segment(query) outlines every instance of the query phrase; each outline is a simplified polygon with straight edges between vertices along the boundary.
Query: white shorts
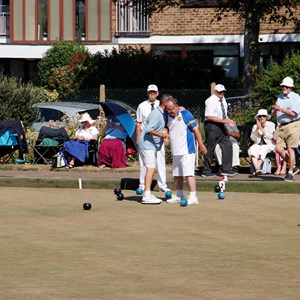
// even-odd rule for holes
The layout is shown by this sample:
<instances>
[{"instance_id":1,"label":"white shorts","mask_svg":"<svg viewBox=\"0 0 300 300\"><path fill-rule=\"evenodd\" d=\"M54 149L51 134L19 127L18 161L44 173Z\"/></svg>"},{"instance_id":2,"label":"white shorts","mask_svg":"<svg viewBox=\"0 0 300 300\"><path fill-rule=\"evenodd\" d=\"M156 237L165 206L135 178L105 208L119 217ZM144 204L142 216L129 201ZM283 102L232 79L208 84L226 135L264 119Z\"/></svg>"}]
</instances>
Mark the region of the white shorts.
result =
<instances>
[{"instance_id":1,"label":"white shorts","mask_svg":"<svg viewBox=\"0 0 300 300\"><path fill-rule=\"evenodd\" d=\"M173 156L172 168L173 170L173 176L180 176L184 177L189 176L194 176L195 174L195 154L193 153L194 154L189 154Z\"/></svg>"},{"instance_id":2,"label":"white shorts","mask_svg":"<svg viewBox=\"0 0 300 300\"><path fill-rule=\"evenodd\" d=\"M157 151L155 150L144 150L140 149L139 153L142 161L143 162L142 165L149 168L156 168L157 162Z\"/></svg>"}]
</instances>

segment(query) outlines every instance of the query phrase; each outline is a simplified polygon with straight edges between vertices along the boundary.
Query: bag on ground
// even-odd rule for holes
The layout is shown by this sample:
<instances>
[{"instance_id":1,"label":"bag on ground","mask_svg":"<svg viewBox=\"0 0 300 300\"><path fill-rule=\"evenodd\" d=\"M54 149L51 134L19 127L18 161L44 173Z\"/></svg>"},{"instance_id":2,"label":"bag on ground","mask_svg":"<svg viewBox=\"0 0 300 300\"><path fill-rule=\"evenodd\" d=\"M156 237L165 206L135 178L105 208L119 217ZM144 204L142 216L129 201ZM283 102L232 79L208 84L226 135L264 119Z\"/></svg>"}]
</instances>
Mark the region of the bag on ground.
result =
<instances>
[{"instance_id":1,"label":"bag on ground","mask_svg":"<svg viewBox=\"0 0 300 300\"><path fill-rule=\"evenodd\" d=\"M64 154L61 152L59 152L53 156L52 165L53 168L61 168L66 166L66 161L64 157Z\"/></svg>"}]
</instances>

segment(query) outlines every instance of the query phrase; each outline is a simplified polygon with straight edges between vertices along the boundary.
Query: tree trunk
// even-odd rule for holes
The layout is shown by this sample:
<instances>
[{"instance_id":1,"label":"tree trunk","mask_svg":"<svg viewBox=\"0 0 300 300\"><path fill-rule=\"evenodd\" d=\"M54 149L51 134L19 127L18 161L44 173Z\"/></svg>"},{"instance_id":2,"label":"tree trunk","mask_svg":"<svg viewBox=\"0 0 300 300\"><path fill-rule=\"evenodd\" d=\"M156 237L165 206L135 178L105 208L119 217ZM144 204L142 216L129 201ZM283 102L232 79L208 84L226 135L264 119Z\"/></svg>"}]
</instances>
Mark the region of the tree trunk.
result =
<instances>
[{"instance_id":1,"label":"tree trunk","mask_svg":"<svg viewBox=\"0 0 300 300\"><path fill-rule=\"evenodd\" d=\"M260 21L259 16L260 14L256 12L257 7L256 0L246 1L247 3L245 7L245 16L244 39L244 52L243 75L243 84L245 89L249 92L253 90L255 86L257 77L259 73L260 52L259 45L259 41Z\"/></svg>"}]
</instances>

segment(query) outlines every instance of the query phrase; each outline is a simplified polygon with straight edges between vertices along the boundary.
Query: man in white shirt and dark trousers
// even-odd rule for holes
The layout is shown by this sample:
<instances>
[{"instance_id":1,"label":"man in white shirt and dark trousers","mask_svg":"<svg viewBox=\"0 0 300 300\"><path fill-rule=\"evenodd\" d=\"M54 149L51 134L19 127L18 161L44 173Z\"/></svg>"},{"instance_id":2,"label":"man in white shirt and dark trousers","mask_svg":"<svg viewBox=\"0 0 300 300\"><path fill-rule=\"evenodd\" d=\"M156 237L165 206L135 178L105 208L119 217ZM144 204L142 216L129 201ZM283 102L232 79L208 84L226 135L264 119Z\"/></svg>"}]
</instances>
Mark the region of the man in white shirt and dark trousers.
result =
<instances>
[{"instance_id":1,"label":"man in white shirt and dark trousers","mask_svg":"<svg viewBox=\"0 0 300 300\"><path fill-rule=\"evenodd\" d=\"M233 127L237 124L232 120L227 117L227 103L224 94L226 90L222 84L217 84L214 89L214 93L205 101L205 113L204 128L206 137L206 141L207 153L204 158L204 168L202 173L202 177L213 177L216 175L212 173L211 168L212 161L214 156L214 152L217 144L221 147L222 151L222 166L219 171L219 175L234 176L238 173L232 169L232 143L224 125L227 124L231 127Z\"/></svg>"},{"instance_id":2,"label":"man in white shirt and dark trousers","mask_svg":"<svg viewBox=\"0 0 300 300\"><path fill-rule=\"evenodd\" d=\"M147 89L148 100L144 101L140 103L137 109L136 116L136 141L139 141L140 136L142 131L144 130L146 121L148 116L153 110L159 106L159 101L157 98L159 94L158 88L155 84L150 84ZM160 191L167 192L165 191L171 190L167 187L166 180L166 175L165 152L164 143L161 148L157 153L157 178L158 184ZM140 167L139 186L143 191L145 188L145 182L146 168L143 164L141 157L139 157Z\"/></svg>"}]
</instances>

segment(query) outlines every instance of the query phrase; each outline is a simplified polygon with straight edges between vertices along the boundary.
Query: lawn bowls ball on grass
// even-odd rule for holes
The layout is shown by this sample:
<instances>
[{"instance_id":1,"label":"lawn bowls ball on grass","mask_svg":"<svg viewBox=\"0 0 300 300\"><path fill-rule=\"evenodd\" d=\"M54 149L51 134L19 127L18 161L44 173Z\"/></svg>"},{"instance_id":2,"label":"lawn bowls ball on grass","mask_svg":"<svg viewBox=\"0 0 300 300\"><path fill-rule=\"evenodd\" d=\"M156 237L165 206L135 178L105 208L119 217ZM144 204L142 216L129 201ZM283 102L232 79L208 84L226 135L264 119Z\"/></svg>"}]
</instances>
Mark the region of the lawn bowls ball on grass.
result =
<instances>
[{"instance_id":1,"label":"lawn bowls ball on grass","mask_svg":"<svg viewBox=\"0 0 300 300\"><path fill-rule=\"evenodd\" d=\"M86 210L90 210L92 207L91 203L84 203L83 205L83 209Z\"/></svg>"},{"instance_id":2,"label":"lawn bowls ball on grass","mask_svg":"<svg viewBox=\"0 0 300 300\"><path fill-rule=\"evenodd\" d=\"M121 193L121 189L117 187L117 188L114 189L114 194L116 195L120 193Z\"/></svg>"},{"instance_id":3,"label":"lawn bowls ball on grass","mask_svg":"<svg viewBox=\"0 0 300 300\"><path fill-rule=\"evenodd\" d=\"M221 190L220 186L218 185L217 184L214 188L214 191L217 193L219 193Z\"/></svg>"},{"instance_id":4,"label":"lawn bowls ball on grass","mask_svg":"<svg viewBox=\"0 0 300 300\"><path fill-rule=\"evenodd\" d=\"M185 207L189 204L188 203L187 199L183 198L180 200L180 203L181 207Z\"/></svg>"},{"instance_id":5,"label":"lawn bowls ball on grass","mask_svg":"<svg viewBox=\"0 0 300 300\"><path fill-rule=\"evenodd\" d=\"M172 197L173 195L172 191L169 190L165 192L166 199L167 197L168 199Z\"/></svg>"},{"instance_id":6,"label":"lawn bowls ball on grass","mask_svg":"<svg viewBox=\"0 0 300 300\"><path fill-rule=\"evenodd\" d=\"M122 193L118 193L117 195L117 199L118 201L122 201L124 198L124 194Z\"/></svg>"},{"instance_id":7,"label":"lawn bowls ball on grass","mask_svg":"<svg viewBox=\"0 0 300 300\"><path fill-rule=\"evenodd\" d=\"M142 195L143 193L143 189L139 188L137 189L136 190L136 194L138 195Z\"/></svg>"},{"instance_id":8,"label":"lawn bowls ball on grass","mask_svg":"<svg viewBox=\"0 0 300 300\"><path fill-rule=\"evenodd\" d=\"M221 200L225 199L225 193L221 191L218 193L218 199Z\"/></svg>"}]
</instances>

